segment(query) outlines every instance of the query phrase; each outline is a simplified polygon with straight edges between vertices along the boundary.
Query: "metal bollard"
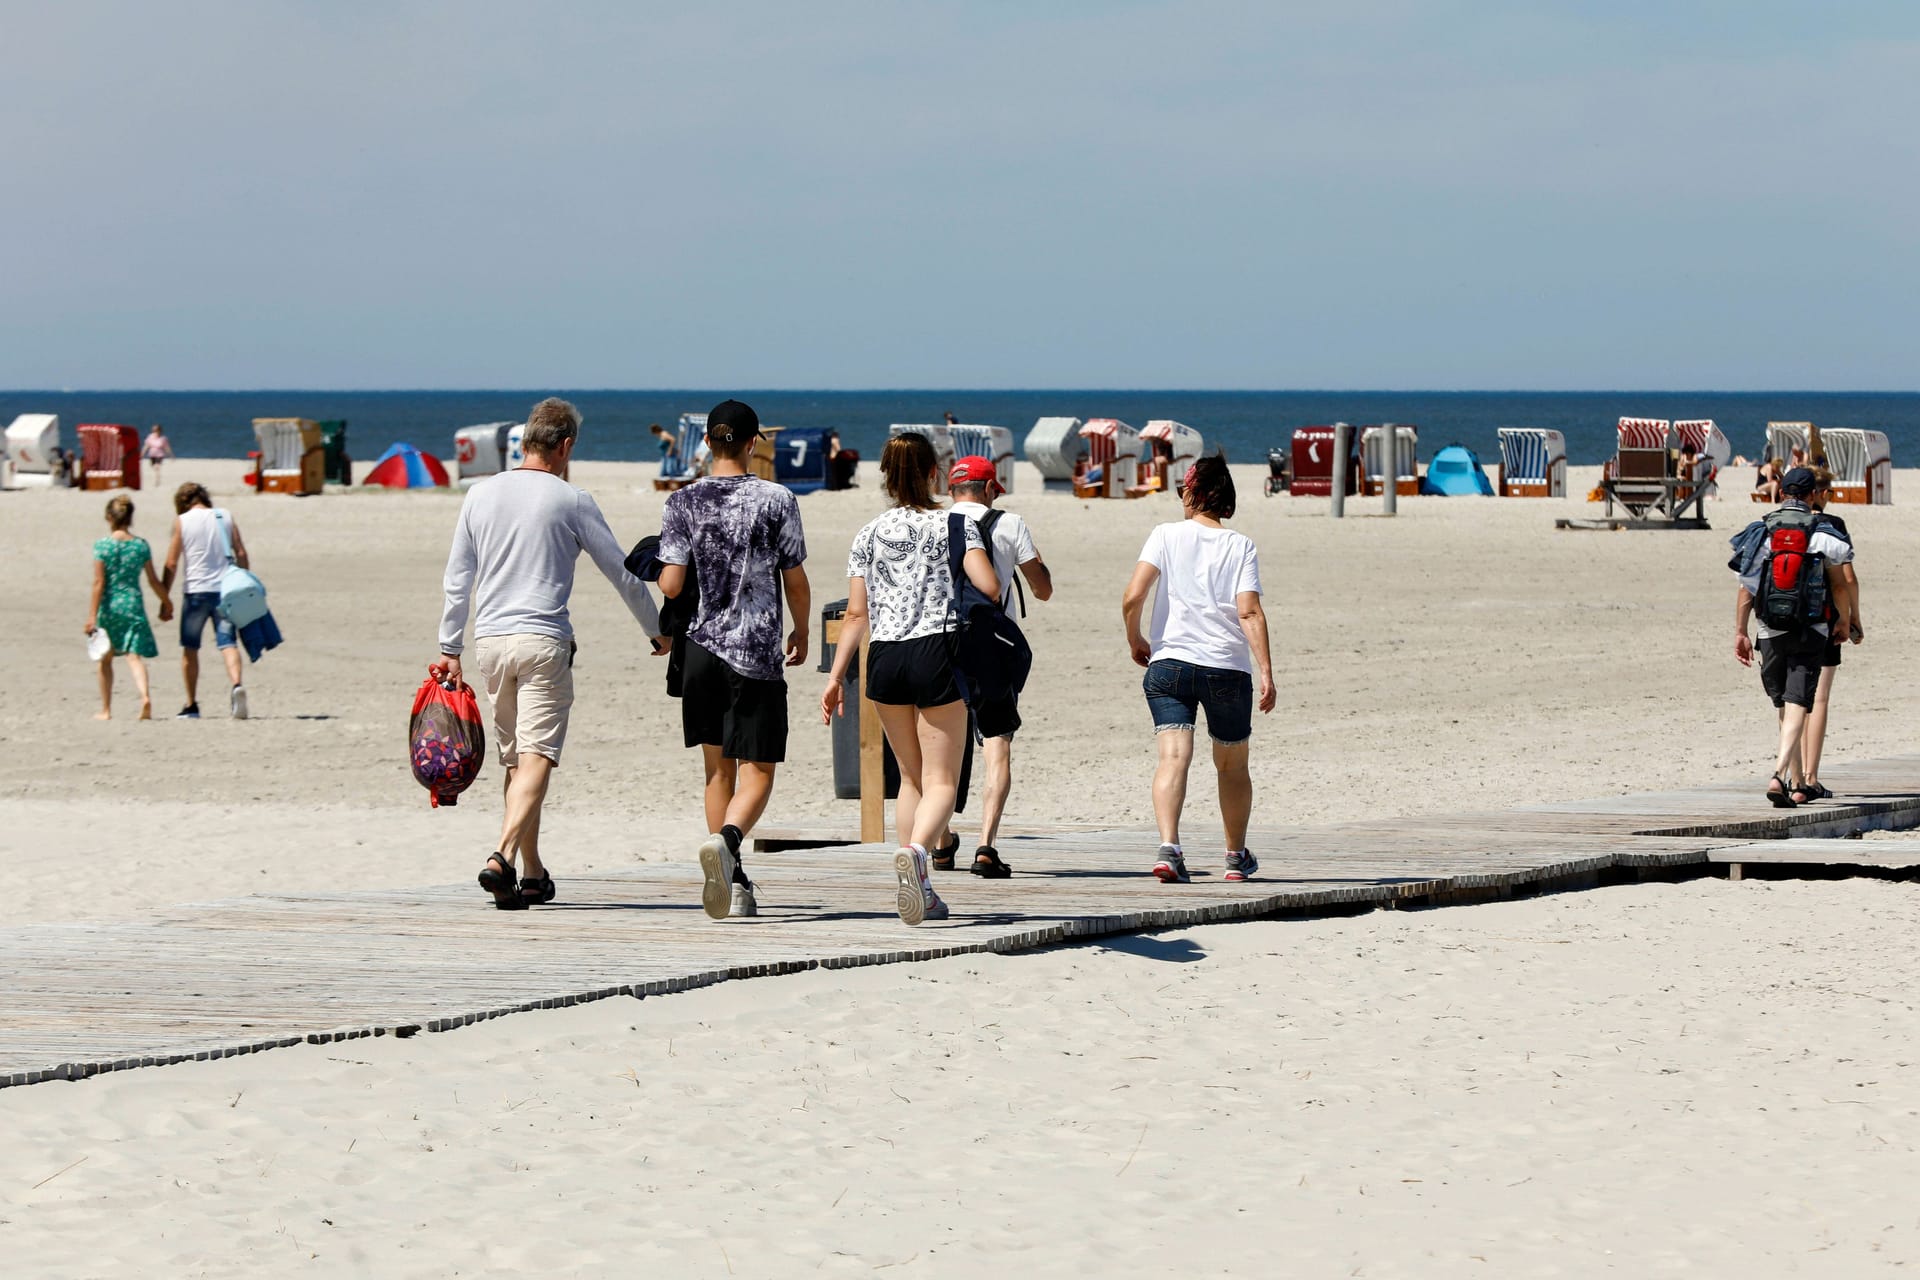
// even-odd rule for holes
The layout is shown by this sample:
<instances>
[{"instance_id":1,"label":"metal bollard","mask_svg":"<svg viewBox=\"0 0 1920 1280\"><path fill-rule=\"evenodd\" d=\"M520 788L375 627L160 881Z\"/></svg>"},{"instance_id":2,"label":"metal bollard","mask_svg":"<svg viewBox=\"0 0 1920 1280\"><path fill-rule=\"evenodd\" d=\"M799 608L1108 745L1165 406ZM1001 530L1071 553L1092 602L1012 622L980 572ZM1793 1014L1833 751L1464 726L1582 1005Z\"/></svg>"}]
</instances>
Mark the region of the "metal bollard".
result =
<instances>
[{"instance_id":1,"label":"metal bollard","mask_svg":"<svg viewBox=\"0 0 1920 1280\"><path fill-rule=\"evenodd\" d=\"M1399 428L1391 423L1382 426L1385 461L1383 465L1383 515L1390 517L1397 515L1397 441Z\"/></svg>"},{"instance_id":2,"label":"metal bollard","mask_svg":"<svg viewBox=\"0 0 1920 1280\"><path fill-rule=\"evenodd\" d=\"M1346 422L1336 422L1334 426L1333 463L1331 482L1331 494L1330 517L1336 519L1343 518L1352 442L1352 427Z\"/></svg>"}]
</instances>

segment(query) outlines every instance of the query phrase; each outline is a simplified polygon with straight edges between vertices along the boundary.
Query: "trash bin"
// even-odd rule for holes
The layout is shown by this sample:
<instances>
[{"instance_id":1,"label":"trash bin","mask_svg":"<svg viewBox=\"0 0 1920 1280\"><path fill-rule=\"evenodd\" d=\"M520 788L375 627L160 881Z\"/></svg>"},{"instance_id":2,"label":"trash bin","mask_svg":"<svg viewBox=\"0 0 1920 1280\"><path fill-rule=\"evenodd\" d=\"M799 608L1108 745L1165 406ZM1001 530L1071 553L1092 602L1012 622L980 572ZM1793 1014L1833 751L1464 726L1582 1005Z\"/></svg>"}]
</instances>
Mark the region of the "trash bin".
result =
<instances>
[{"instance_id":1,"label":"trash bin","mask_svg":"<svg viewBox=\"0 0 1920 1280\"><path fill-rule=\"evenodd\" d=\"M844 713L835 717L831 729L835 798L856 800L861 797L860 774L860 716L861 676L857 654L848 667ZM828 621L844 619L847 601L843 599L825 604L820 613L821 661L817 669L822 673L830 673L838 645L825 641ZM970 783L973 758L971 716L957 789L956 812L963 812ZM884 794L887 799L897 799L899 784L898 766L890 745L883 745Z\"/></svg>"},{"instance_id":2,"label":"trash bin","mask_svg":"<svg viewBox=\"0 0 1920 1280\"><path fill-rule=\"evenodd\" d=\"M347 452L347 422L343 420L322 420L318 424L322 432L324 452L324 481L330 483L351 485L351 459Z\"/></svg>"}]
</instances>

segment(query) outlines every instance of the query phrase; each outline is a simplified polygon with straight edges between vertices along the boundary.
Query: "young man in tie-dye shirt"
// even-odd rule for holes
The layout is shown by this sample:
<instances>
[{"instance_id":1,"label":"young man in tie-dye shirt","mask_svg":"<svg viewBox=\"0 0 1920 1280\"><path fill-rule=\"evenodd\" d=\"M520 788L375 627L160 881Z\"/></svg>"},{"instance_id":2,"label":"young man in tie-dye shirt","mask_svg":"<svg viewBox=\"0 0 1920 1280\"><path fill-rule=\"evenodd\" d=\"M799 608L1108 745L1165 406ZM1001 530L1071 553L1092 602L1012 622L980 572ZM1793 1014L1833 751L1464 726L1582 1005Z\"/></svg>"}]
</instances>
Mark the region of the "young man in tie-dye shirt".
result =
<instances>
[{"instance_id":1,"label":"young man in tie-dye shirt","mask_svg":"<svg viewBox=\"0 0 1920 1280\"><path fill-rule=\"evenodd\" d=\"M684 742L702 748L705 771L705 814L710 833L698 851L704 875L703 907L712 918L757 914L754 889L739 860L742 843L768 805L777 764L784 760L788 726L785 669L806 661L811 590L803 567L806 551L797 503L791 490L750 475L745 465L760 429L756 413L745 404L729 399L709 413L706 438L713 458L708 476L670 495L665 505L659 551L661 591L672 599L691 589L699 597L694 618L680 642L686 646L682 699ZM793 626L782 644L782 594Z\"/></svg>"}]
</instances>

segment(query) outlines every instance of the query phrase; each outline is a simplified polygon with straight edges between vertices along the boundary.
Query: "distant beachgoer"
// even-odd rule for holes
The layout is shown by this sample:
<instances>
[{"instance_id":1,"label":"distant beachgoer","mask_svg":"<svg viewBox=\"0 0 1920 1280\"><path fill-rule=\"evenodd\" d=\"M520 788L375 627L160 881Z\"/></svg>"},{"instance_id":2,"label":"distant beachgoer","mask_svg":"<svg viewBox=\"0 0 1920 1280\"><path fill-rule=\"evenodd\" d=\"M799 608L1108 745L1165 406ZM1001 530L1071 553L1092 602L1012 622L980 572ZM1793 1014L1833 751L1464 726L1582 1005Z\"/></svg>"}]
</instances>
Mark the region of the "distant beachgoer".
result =
<instances>
[{"instance_id":1,"label":"distant beachgoer","mask_svg":"<svg viewBox=\"0 0 1920 1280\"><path fill-rule=\"evenodd\" d=\"M105 631L112 648L97 663L102 706L95 719L110 720L113 683L112 659L117 655L126 657L140 700L139 720L151 720L151 698L145 659L157 657L157 648L147 617L141 586L142 572L160 600L160 621L169 621L173 613L161 579L155 569L149 544L131 532L135 504L123 494L109 499L104 512L111 533L94 544L94 567L89 620L84 630L91 637L97 629Z\"/></svg>"},{"instance_id":2,"label":"distant beachgoer","mask_svg":"<svg viewBox=\"0 0 1920 1280\"><path fill-rule=\"evenodd\" d=\"M491 709L498 758L505 770L503 823L498 845L477 878L501 910L553 901L556 889L539 850L540 822L552 772L559 765L573 702L574 635L568 610L578 556L584 551L614 587L652 642L655 655L664 655L657 610L643 583L624 568L624 556L593 497L562 479L576 446L581 420L577 408L553 397L534 405L523 435L524 463L472 486L462 504L445 572L445 601L439 635L439 656L427 665L432 678L456 686L463 678L462 656L471 613L473 646Z\"/></svg>"},{"instance_id":3,"label":"distant beachgoer","mask_svg":"<svg viewBox=\"0 0 1920 1280\"><path fill-rule=\"evenodd\" d=\"M888 440L879 459L883 485L895 504L856 533L850 553L848 599L832 670L820 700L823 723L844 712L845 676L865 634L872 631L864 682L899 766L900 781L895 813L900 846L894 860L899 916L907 925L946 918L949 910L932 886L927 850L949 826L957 798L957 783L965 742L967 711L952 668L946 629L955 591L949 564L949 515L934 498L938 464L934 447L925 435L909 431ZM963 571L975 587L993 598L1001 588L976 523L964 518Z\"/></svg>"},{"instance_id":4,"label":"distant beachgoer","mask_svg":"<svg viewBox=\"0 0 1920 1280\"><path fill-rule=\"evenodd\" d=\"M959 420L952 410L944 412L944 419L946 424L950 426L959 424Z\"/></svg>"},{"instance_id":5,"label":"distant beachgoer","mask_svg":"<svg viewBox=\"0 0 1920 1280\"><path fill-rule=\"evenodd\" d=\"M680 454L677 438L659 423L650 424L649 431L655 438L659 450L662 473L669 473L669 460L679 460Z\"/></svg>"},{"instance_id":6,"label":"distant beachgoer","mask_svg":"<svg viewBox=\"0 0 1920 1280\"><path fill-rule=\"evenodd\" d=\"M157 486L161 480L163 462L172 459L174 455L171 445L160 424L155 423L142 444L142 456L153 471L153 483Z\"/></svg>"},{"instance_id":7,"label":"distant beachgoer","mask_svg":"<svg viewBox=\"0 0 1920 1280\"><path fill-rule=\"evenodd\" d=\"M1807 623L1793 631L1770 628L1753 616L1776 527L1806 529L1804 573L1817 565L1824 574L1833 616L1850 620L1858 615L1844 568L1853 558L1853 548L1816 518L1808 501L1818 484L1812 470L1795 466L1779 480L1784 499L1776 511L1755 522L1734 539L1737 571L1735 659L1752 667L1756 650L1747 630L1750 619L1756 624L1762 685L1777 711L1780 748L1764 794L1775 807L1791 808L1819 797L1806 785L1802 749L1807 721L1815 700L1830 630L1828 622Z\"/></svg>"},{"instance_id":8,"label":"distant beachgoer","mask_svg":"<svg viewBox=\"0 0 1920 1280\"><path fill-rule=\"evenodd\" d=\"M699 596L695 613L679 643L685 647L681 707L684 745L703 751L706 838L697 850L704 877L702 905L711 919L757 915L756 888L741 863L742 846L769 802L778 765L785 760L789 722L785 668L799 666L807 656L811 607L804 537L798 505L792 490L749 474L746 465L760 429L753 409L731 398L710 411L706 433L712 459L708 475L673 493L665 502L659 548L661 590L670 600L682 596L691 581ZM782 643L782 594L793 627Z\"/></svg>"},{"instance_id":9,"label":"distant beachgoer","mask_svg":"<svg viewBox=\"0 0 1920 1280\"><path fill-rule=\"evenodd\" d=\"M855 487L854 478L859 459L857 451L842 448L838 431L828 431L825 438L827 465L826 489L836 491L849 489Z\"/></svg>"},{"instance_id":10,"label":"distant beachgoer","mask_svg":"<svg viewBox=\"0 0 1920 1280\"><path fill-rule=\"evenodd\" d=\"M174 499L177 516L173 523L162 582L162 593L169 593L177 575L184 568L183 595L179 612L183 679L187 702L175 718L200 719L197 690L200 671L199 650L208 621L213 622L215 639L230 682L229 706L231 718L243 720L249 716L248 694L243 684L241 655L235 627L219 612L221 580L229 564L250 568L247 547L229 511L214 507L205 486L190 481L177 488Z\"/></svg>"},{"instance_id":11,"label":"distant beachgoer","mask_svg":"<svg viewBox=\"0 0 1920 1280\"><path fill-rule=\"evenodd\" d=\"M1769 458L1762 461L1758 467L1753 491L1769 503L1776 504L1780 501L1779 479L1782 470L1777 460Z\"/></svg>"},{"instance_id":12,"label":"distant beachgoer","mask_svg":"<svg viewBox=\"0 0 1920 1280\"><path fill-rule=\"evenodd\" d=\"M1198 711L1204 707L1218 778L1219 802L1225 830L1225 880L1244 881L1258 870L1257 858L1244 846L1253 797L1248 761L1257 672L1259 710L1270 714L1276 702L1256 547L1250 538L1223 526L1236 513L1236 490L1224 456L1216 453L1193 463L1179 488L1186 519L1154 528L1145 543L1121 603L1127 640L1134 661L1146 669L1143 685L1157 736L1159 762L1152 787L1161 843L1151 873L1167 884L1190 881L1179 831ZM1142 613L1158 582L1149 636L1142 633Z\"/></svg>"},{"instance_id":13,"label":"distant beachgoer","mask_svg":"<svg viewBox=\"0 0 1920 1280\"><path fill-rule=\"evenodd\" d=\"M1838 617L1830 617L1830 639L1822 652L1820 676L1802 740L1803 783L1819 799L1831 798L1833 793L1818 780L1828 721L1830 693L1841 659L1842 642L1838 632L1843 623ZM1816 487L1808 501L1813 510L1820 513L1819 528L1831 532L1852 547L1853 543L1844 521L1827 510L1831 497L1832 473L1824 468L1815 471ZM1864 638L1855 562L1850 560L1840 567L1849 589L1852 614L1843 620L1847 637L1854 643L1862 643Z\"/></svg>"},{"instance_id":14,"label":"distant beachgoer","mask_svg":"<svg viewBox=\"0 0 1920 1280\"><path fill-rule=\"evenodd\" d=\"M1001 590L1002 607L1009 607L1015 594L1015 568L1024 576L1036 600L1045 601L1052 596L1052 579L1026 524L1016 513L995 510L992 503L1002 491L993 461L978 455L958 458L949 471L949 493L953 509L973 519L985 539ZM972 708L976 740L982 747L986 769L980 838L971 871L986 878L1004 878L1011 874L996 848L1000 822L1011 790L1011 742L1021 723L1015 696L1003 703L976 703ZM956 834L950 845L933 851L934 869L952 870L959 842Z\"/></svg>"}]
</instances>

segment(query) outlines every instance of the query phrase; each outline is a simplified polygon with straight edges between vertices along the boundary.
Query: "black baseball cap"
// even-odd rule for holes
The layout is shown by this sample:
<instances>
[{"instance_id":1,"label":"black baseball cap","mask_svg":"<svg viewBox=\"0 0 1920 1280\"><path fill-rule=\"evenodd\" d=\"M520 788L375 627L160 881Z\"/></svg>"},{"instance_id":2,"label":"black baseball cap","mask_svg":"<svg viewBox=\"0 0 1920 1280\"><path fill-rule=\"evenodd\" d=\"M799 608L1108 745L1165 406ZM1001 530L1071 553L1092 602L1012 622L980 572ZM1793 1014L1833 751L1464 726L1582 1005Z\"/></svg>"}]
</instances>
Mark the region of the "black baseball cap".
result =
<instances>
[{"instance_id":1,"label":"black baseball cap","mask_svg":"<svg viewBox=\"0 0 1920 1280\"><path fill-rule=\"evenodd\" d=\"M730 445L757 437L760 431L760 424L756 412L745 403L730 399L714 407L708 414L707 435L713 442Z\"/></svg>"},{"instance_id":2,"label":"black baseball cap","mask_svg":"<svg viewBox=\"0 0 1920 1280\"><path fill-rule=\"evenodd\" d=\"M1814 471L1805 467L1794 467L1787 471L1780 481L1782 492L1797 497L1802 497L1812 494L1818 485Z\"/></svg>"}]
</instances>

